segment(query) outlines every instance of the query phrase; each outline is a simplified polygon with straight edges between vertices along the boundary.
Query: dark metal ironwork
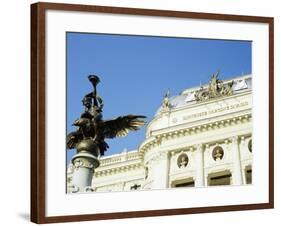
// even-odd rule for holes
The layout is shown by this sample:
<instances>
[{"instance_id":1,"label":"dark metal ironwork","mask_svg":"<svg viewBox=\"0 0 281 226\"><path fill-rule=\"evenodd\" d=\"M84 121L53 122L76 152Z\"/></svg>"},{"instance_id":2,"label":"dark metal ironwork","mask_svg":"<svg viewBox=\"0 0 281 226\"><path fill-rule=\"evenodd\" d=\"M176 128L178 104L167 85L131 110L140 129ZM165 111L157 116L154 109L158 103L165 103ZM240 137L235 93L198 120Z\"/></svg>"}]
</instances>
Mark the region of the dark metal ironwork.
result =
<instances>
[{"instance_id":1,"label":"dark metal ironwork","mask_svg":"<svg viewBox=\"0 0 281 226\"><path fill-rule=\"evenodd\" d=\"M104 120L102 115L104 103L101 97L97 95L97 85L100 81L99 77L95 75L89 75L88 78L93 86L93 91L85 95L82 101L82 103L85 108L79 119L74 121L73 125L77 127L75 131L68 133L66 140L66 144L68 149L75 149L79 152L85 151L90 152L96 156L100 155L104 155L104 153L109 147L105 140L107 138L113 138L121 136L126 136L129 131L135 131L145 124L144 118L147 118L142 115L132 115L120 116L114 119L108 120Z\"/></svg>"}]
</instances>

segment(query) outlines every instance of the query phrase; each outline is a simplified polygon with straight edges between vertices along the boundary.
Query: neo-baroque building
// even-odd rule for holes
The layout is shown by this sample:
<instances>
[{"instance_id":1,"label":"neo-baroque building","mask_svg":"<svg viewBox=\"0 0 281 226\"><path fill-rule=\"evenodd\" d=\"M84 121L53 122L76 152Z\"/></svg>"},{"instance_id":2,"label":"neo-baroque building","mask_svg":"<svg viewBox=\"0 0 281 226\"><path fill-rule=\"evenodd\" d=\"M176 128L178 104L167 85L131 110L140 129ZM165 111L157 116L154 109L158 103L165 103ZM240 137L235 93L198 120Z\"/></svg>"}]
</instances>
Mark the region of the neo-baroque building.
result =
<instances>
[{"instance_id":1,"label":"neo-baroque building","mask_svg":"<svg viewBox=\"0 0 281 226\"><path fill-rule=\"evenodd\" d=\"M161 189L179 187L196 187L222 185L243 185L252 183L252 75L246 75L223 81L218 79L218 74L212 76L208 84L184 90L180 95L171 97L167 93L164 98L162 104L151 121L147 125L145 138L136 151L124 151L119 154L101 157L99 166L95 171L92 182L92 189L97 192L118 191L125 191L141 189ZM68 186L71 186L72 172L74 166L70 164L68 168Z\"/></svg>"}]
</instances>

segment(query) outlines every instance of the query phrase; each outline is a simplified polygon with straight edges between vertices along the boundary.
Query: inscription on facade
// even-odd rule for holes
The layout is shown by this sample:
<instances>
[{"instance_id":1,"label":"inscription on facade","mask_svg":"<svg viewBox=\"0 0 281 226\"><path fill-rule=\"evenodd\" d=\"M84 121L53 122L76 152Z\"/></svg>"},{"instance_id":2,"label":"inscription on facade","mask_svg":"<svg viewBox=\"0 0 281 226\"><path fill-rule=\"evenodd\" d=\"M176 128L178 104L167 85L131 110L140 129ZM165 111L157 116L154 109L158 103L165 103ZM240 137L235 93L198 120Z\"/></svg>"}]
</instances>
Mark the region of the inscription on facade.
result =
<instances>
[{"instance_id":1,"label":"inscription on facade","mask_svg":"<svg viewBox=\"0 0 281 226\"><path fill-rule=\"evenodd\" d=\"M197 118L203 117L214 114L221 112L227 111L243 107L248 106L249 104L247 101L236 104L228 105L224 107L218 108L213 109L206 111L195 113L188 115L183 116L182 119L184 121ZM173 118L172 121L174 123L175 123L179 120L177 118Z\"/></svg>"}]
</instances>

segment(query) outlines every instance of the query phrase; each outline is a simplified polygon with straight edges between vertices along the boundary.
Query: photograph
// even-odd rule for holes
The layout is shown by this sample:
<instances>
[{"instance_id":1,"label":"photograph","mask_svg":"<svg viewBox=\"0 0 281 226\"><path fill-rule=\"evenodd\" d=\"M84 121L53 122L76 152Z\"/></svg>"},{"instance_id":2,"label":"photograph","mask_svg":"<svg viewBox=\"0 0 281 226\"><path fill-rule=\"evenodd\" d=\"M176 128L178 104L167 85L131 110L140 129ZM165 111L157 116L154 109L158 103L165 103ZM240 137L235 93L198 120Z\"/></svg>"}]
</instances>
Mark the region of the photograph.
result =
<instances>
[{"instance_id":1,"label":"photograph","mask_svg":"<svg viewBox=\"0 0 281 226\"><path fill-rule=\"evenodd\" d=\"M33 222L47 223L144 217L274 208L274 167L273 62L273 18L260 16L204 13L198 12L72 4L36 3L31 5L31 198L31 218Z\"/></svg>"},{"instance_id":2,"label":"photograph","mask_svg":"<svg viewBox=\"0 0 281 226\"><path fill-rule=\"evenodd\" d=\"M66 32L66 158L67 178L66 193L112 192L161 189L194 188L217 186L250 186L256 181L252 181L253 160L252 141L252 81L255 77L252 73L252 42L244 40L209 39L156 36L70 32Z\"/></svg>"}]
</instances>

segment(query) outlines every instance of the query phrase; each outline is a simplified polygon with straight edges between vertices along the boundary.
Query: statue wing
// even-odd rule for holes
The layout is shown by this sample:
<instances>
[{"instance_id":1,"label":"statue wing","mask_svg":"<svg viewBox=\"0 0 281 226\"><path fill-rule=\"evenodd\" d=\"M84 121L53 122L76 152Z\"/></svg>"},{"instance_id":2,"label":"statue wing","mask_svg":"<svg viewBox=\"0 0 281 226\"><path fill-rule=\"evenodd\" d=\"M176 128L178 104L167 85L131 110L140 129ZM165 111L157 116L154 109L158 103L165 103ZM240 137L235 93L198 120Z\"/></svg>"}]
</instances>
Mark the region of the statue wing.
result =
<instances>
[{"instance_id":1,"label":"statue wing","mask_svg":"<svg viewBox=\"0 0 281 226\"><path fill-rule=\"evenodd\" d=\"M131 131L135 131L137 130L146 123L143 119L147 117L139 115L138 115L129 115L125 116L121 116L116 118L112 120L109 120L103 121L102 126L101 124L102 128L103 134L105 138L113 138L123 136L125 136L129 133L130 129Z\"/></svg>"},{"instance_id":2,"label":"statue wing","mask_svg":"<svg viewBox=\"0 0 281 226\"><path fill-rule=\"evenodd\" d=\"M71 149L75 148L78 143L83 139L83 135L81 131L79 130L72 132L67 135L66 140L66 145L68 149Z\"/></svg>"}]
</instances>

